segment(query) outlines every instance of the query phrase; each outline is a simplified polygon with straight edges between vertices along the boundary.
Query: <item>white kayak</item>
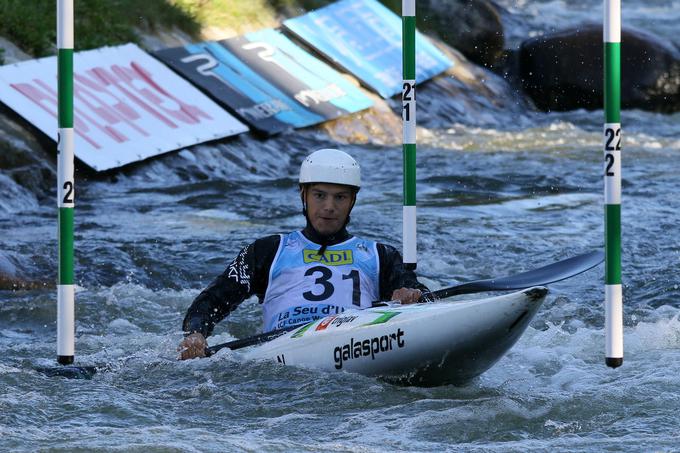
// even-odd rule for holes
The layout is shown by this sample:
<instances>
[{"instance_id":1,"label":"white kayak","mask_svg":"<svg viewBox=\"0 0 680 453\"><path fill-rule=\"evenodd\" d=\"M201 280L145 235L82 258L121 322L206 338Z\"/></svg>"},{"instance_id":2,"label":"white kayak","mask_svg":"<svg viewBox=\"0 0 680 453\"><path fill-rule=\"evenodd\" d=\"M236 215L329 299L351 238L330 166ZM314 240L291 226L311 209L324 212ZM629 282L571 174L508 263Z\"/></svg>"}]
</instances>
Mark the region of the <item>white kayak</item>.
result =
<instances>
[{"instance_id":1,"label":"white kayak","mask_svg":"<svg viewBox=\"0 0 680 453\"><path fill-rule=\"evenodd\" d=\"M282 364L334 371L344 371L382 377L392 382L428 386L465 382L485 372L510 349L523 333L540 306L548 291L546 287L536 287L513 293L489 298L408 305L393 304L361 310L353 310L319 319L268 342L243 351L246 359L272 359Z\"/></svg>"}]
</instances>

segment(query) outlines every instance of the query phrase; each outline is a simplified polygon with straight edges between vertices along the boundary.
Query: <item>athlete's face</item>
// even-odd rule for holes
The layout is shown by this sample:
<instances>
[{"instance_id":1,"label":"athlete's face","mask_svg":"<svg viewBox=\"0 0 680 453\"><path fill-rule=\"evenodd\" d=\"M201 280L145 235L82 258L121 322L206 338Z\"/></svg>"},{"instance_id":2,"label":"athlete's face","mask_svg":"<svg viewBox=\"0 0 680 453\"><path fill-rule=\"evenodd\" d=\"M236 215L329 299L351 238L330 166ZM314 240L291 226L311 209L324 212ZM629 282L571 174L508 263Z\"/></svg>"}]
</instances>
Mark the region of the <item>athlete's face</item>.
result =
<instances>
[{"instance_id":1,"label":"athlete's face","mask_svg":"<svg viewBox=\"0 0 680 453\"><path fill-rule=\"evenodd\" d=\"M319 183L302 190L306 201L308 217L313 227L321 234L326 236L335 234L343 227L353 205L355 197L354 190L348 186L333 184Z\"/></svg>"}]
</instances>

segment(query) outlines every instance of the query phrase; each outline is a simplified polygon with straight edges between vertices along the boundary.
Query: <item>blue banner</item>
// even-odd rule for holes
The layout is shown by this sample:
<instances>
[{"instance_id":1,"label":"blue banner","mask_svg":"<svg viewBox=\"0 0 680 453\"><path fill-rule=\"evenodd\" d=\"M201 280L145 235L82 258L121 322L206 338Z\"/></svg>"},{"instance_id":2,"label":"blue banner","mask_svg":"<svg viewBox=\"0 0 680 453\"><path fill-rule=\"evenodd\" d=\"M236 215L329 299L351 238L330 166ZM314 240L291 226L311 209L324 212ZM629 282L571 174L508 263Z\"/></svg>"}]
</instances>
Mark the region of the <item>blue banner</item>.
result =
<instances>
[{"instance_id":1,"label":"blue banner","mask_svg":"<svg viewBox=\"0 0 680 453\"><path fill-rule=\"evenodd\" d=\"M285 27L319 52L356 77L365 85L386 99L402 91L402 19L375 0L342 0L325 7L283 22ZM452 62L420 33L416 32L416 82L420 83L431 78L452 66Z\"/></svg>"},{"instance_id":2,"label":"blue banner","mask_svg":"<svg viewBox=\"0 0 680 453\"><path fill-rule=\"evenodd\" d=\"M159 51L154 54L203 89L256 129L271 135L291 127L305 127L365 109L372 105L372 101L340 74L296 45L280 33L271 28L246 35L217 42L207 42Z\"/></svg>"}]
</instances>

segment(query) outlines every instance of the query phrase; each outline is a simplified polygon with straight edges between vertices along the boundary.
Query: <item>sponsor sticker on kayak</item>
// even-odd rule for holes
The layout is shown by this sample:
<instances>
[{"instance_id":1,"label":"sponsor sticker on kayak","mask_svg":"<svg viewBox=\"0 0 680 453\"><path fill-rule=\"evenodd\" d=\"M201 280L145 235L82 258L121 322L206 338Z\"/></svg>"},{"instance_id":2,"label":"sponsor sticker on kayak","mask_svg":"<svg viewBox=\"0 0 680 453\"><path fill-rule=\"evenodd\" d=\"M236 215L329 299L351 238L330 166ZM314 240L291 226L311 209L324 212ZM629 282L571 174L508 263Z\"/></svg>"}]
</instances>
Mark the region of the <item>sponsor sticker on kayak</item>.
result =
<instances>
[{"instance_id":1,"label":"sponsor sticker on kayak","mask_svg":"<svg viewBox=\"0 0 680 453\"><path fill-rule=\"evenodd\" d=\"M291 338L298 338L302 336L314 323L309 323L301 328L292 335Z\"/></svg>"},{"instance_id":2,"label":"sponsor sticker on kayak","mask_svg":"<svg viewBox=\"0 0 680 453\"><path fill-rule=\"evenodd\" d=\"M337 328L345 324L350 324L359 317L355 315L346 315L344 316L334 316L326 318L320 322L315 330L319 331L327 329L328 327L332 327Z\"/></svg>"},{"instance_id":3,"label":"sponsor sticker on kayak","mask_svg":"<svg viewBox=\"0 0 680 453\"><path fill-rule=\"evenodd\" d=\"M364 357L370 357L372 361L380 354L398 349L404 348L406 344L404 338L405 332L399 327L396 332L380 336L360 340L356 340L352 337L349 342L343 345L335 346L333 356L336 369L340 370L347 361Z\"/></svg>"},{"instance_id":4,"label":"sponsor sticker on kayak","mask_svg":"<svg viewBox=\"0 0 680 453\"><path fill-rule=\"evenodd\" d=\"M375 312L380 314L380 316L365 325L373 325L385 323L400 314L400 312L396 311L378 311L380 312Z\"/></svg>"},{"instance_id":5,"label":"sponsor sticker on kayak","mask_svg":"<svg viewBox=\"0 0 680 453\"><path fill-rule=\"evenodd\" d=\"M360 319L359 314L339 314L337 315L328 316L322 319L317 323L311 322L291 336L291 338L298 338L304 335L305 332L315 325L314 331L324 331L330 328L338 328L344 325L351 324ZM361 324L361 326L367 326L381 324L388 322L388 321L401 313L397 311L381 311L376 312L379 316L373 320L367 323ZM279 318L287 318L288 312L285 312L279 315ZM296 311L301 311L301 307L296 307ZM283 321L278 324L286 325ZM318 317L311 320L313 321L318 320ZM310 312L308 308L305 312L306 313ZM324 310L328 310L327 306Z\"/></svg>"},{"instance_id":6,"label":"sponsor sticker on kayak","mask_svg":"<svg viewBox=\"0 0 680 453\"><path fill-rule=\"evenodd\" d=\"M325 330L336 317L337 316L332 316L322 320L316 328L315 330L318 331Z\"/></svg>"},{"instance_id":7,"label":"sponsor sticker on kayak","mask_svg":"<svg viewBox=\"0 0 680 453\"><path fill-rule=\"evenodd\" d=\"M330 316L323 319L316 325L315 331L323 331L330 327L333 328L337 328L341 326L346 324L350 324L359 318L355 315L347 315L345 316ZM315 324L313 323L309 323L301 329L296 332L291 338L299 338L308 330Z\"/></svg>"}]
</instances>

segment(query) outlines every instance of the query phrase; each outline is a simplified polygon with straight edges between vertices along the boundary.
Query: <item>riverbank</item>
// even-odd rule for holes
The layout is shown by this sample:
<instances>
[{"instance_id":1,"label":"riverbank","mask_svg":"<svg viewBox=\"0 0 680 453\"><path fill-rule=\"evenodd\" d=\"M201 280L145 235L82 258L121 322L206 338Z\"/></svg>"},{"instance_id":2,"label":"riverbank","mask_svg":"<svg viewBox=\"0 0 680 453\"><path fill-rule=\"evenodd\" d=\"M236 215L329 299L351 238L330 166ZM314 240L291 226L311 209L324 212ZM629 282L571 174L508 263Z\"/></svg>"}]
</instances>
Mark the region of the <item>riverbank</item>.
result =
<instances>
[{"instance_id":1,"label":"riverbank","mask_svg":"<svg viewBox=\"0 0 680 453\"><path fill-rule=\"evenodd\" d=\"M152 51L207 40L223 39L267 27L276 27L285 19L332 2L327 0L319 1L276 0L199 2L195 0L178 0L170 2L152 0L139 7L128 0L92 6L89 1L76 2L76 51L104 45L113 45L125 42L135 42L148 51ZM480 98L504 106L524 104L520 93L510 87L501 77L468 61L461 53L437 39L430 37L454 64L449 70L435 80L437 88L448 95L454 95L463 103L478 103ZM375 106L359 113L324 123L316 128L338 142L379 145L398 145L401 139L401 107L399 99L384 99L360 87ZM46 55L54 51L54 31L48 26L54 22L54 11L46 9L30 12L9 8L4 4L8 18L0 33L14 38L13 42L0 39L0 45L8 49L8 63ZM101 35L96 33L91 24L104 24ZM384 3L393 10L401 8L393 0ZM26 15L26 26L19 26L22 15ZM419 133L427 135L428 131L420 127ZM358 87L359 81L346 74ZM428 90L427 82L419 90Z\"/></svg>"},{"instance_id":2,"label":"riverbank","mask_svg":"<svg viewBox=\"0 0 680 453\"><path fill-rule=\"evenodd\" d=\"M281 19L322 6L332 1L262 0L148 0L141 2L134 0L99 1L75 0L75 20L76 50L84 50L133 42L143 47L154 42L153 37L177 38L197 41L205 39L223 39L263 28L278 26ZM29 0L4 0L0 5L0 35L30 57L36 58L56 54L56 8L53 2ZM7 44L0 40L0 58Z\"/></svg>"}]
</instances>

